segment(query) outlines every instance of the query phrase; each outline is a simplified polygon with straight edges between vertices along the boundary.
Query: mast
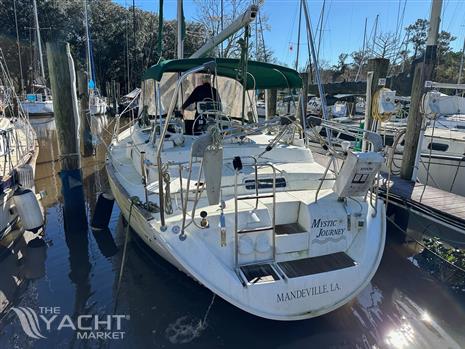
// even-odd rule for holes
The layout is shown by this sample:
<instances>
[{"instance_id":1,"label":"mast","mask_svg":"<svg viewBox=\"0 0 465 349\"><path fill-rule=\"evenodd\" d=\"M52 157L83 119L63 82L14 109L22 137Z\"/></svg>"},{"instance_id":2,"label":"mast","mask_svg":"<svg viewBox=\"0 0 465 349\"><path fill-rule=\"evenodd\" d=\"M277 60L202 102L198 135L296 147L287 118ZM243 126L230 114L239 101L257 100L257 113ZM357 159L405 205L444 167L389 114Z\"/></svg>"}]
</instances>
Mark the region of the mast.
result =
<instances>
[{"instance_id":1,"label":"mast","mask_svg":"<svg viewBox=\"0 0 465 349\"><path fill-rule=\"evenodd\" d=\"M379 13L376 17L374 27L374 32L372 46L372 56L373 56L376 40L378 24L379 17Z\"/></svg>"},{"instance_id":2,"label":"mast","mask_svg":"<svg viewBox=\"0 0 465 349\"><path fill-rule=\"evenodd\" d=\"M183 0L177 0L177 58L181 60L184 56L184 41L183 28L184 24L183 5Z\"/></svg>"},{"instance_id":3,"label":"mast","mask_svg":"<svg viewBox=\"0 0 465 349\"><path fill-rule=\"evenodd\" d=\"M133 31L133 37L132 50L133 54L132 61L133 61L132 70L133 77L137 74L136 66L137 62L136 55L136 19L135 4L135 0L133 0L132 3Z\"/></svg>"},{"instance_id":4,"label":"mast","mask_svg":"<svg viewBox=\"0 0 465 349\"><path fill-rule=\"evenodd\" d=\"M463 47L461 53L461 58L459 72L457 84L460 84L461 82L463 67L464 62L465 46L465 39L464 37L464 42Z\"/></svg>"},{"instance_id":5,"label":"mast","mask_svg":"<svg viewBox=\"0 0 465 349\"><path fill-rule=\"evenodd\" d=\"M87 0L84 0L84 9L85 25L86 45L87 49L86 56L87 65L88 81L88 88L89 90L89 85L90 83L93 79L91 61L90 37L89 34L88 17L87 4Z\"/></svg>"},{"instance_id":6,"label":"mast","mask_svg":"<svg viewBox=\"0 0 465 349\"><path fill-rule=\"evenodd\" d=\"M126 52L126 66L127 92L128 94L131 90L130 85L131 85L130 80L131 82L130 76L131 78L130 71L130 67L131 63L130 59L129 38L129 20L127 16L125 16L125 26ZM125 0L125 9L127 5L126 0Z\"/></svg>"},{"instance_id":7,"label":"mast","mask_svg":"<svg viewBox=\"0 0 465 349\"><path fill-rule=\"evenodd\" d=\"M44 84L46 80L45 78L45 74L43 58L42 52L41 41L40 29L38 19L38 14L36 0L33 0L34 18L35 19L36 35L37 44L39 53L40 69L41 76L43 80Z\"/></svg>"},{"instance_id":8,"label":"mast","mask_svg":"<svg viewBox=\"0 0 465 349\"><path fill-rule=\"evenodd\" d=\"M320 25L318 42L317 55L317 60L319 60L319 56L321 43L322 37L323 26L324 18L325 6L326 0L324 0L322 6L320 17Z\"/></svg>"},{"instance_id":9,"label":"mast","mask_svg":"<svg viewBox=\"0 0 465 349\"><path fill-rule=\"evenodd\" d=\"M20 85L21 93L25 92L24 91L24 85L23 72L22 63L21 50L19 36L18 24L17 17L16 0L13 0L14 14L15 23L16 31L17 46L18 52L19 65L20 73Z\"/></svg>"},{"instance_id":10,"label":"mast","mask_svg":"<svg viewBox=\"0 0 465 349\"><path fill-rule=\"evenodd\" d=\"M322 107L323 119L328 120L328 114L325 95L321 79L319 67L315 48L314 43L313 36L311 28L311 24L306 1L302 0L302 1L307 28L307 34L310 48L311 52L311 58L313 58L314 64L316 81L317 83L320 96L321 106ZM328 132L328 138L330 135Z\"/></svg>"},{"instance_id":11,"label":"mast","mask_svg":"<svg viewBox=\"0 0 465 349\"><path fill-rule=\"evenodd\" d=\"M295 66L295 70L298 71L299 58L300 52L300 42L301 28L302 10L302 3L301 1L299 8L299 15L298 28L297 47L296 57Z\"/></svg>"},{"instance_id":12,"label":"mast","mask_svg":"<svg viewBox=\"0 0 465 349\"><path fill-rule=\"evenodd\" d=\"M200 48L189 57L192 58L199 58L204 56L211 50L235 33L245 27L255 19L257 15L259 8L255 5L251 5L246 9L244 13L240 15L223 30L210 39Z\"/></svg>"},{"instance_id":13,"label":"mast","mask_svg":"<svg viewBox=\"0 0 465 349\"><path fill-rule=\"evenodd\" d=\"M222 32L224 29L224 0L221 0L220 9L221 15L220 22L220 26ZM224 46L222 41L221 44L221 57L224 58Z\"/></svg>"},{"instance_id":14,"label":"mast","mask_svg":"<svg viewBox=\"0 0 465 349\"><path fill-rule=\"evenodd\" d=\"M360 63L356 76L354 81L357 82L358 80L359 75L360 75L363 64L364 58L365 58L366 40L367 19L367 17L366 16L365 21L364 31L363 42L362 56L362 60Z\"/></svg>"}]
</instances>

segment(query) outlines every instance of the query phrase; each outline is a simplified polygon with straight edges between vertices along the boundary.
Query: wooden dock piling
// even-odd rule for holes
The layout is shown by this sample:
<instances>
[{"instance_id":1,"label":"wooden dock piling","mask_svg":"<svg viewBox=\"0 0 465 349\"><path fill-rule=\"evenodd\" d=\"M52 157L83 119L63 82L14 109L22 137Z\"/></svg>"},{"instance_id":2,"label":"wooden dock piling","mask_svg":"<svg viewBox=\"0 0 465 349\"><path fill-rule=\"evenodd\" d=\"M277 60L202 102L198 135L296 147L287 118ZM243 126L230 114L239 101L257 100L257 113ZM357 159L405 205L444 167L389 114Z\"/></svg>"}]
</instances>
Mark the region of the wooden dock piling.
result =
<instances>
[{"instance_id":1,"label":"wooden dock piling","mask_svg":"<svg viewBox=\"0 0 465 349\"><path fill-rule=\"evenodd\" d=\"M62 170L72 170L80 168L80 151L79 147L77 123L78 117L78 110L76 88L76 79L73 60L71 56L69 44L64 42L47 42L46 46L48 66L53 99L53 103L58 142L61 160Z\"/></svg>"},{"instance_id":2,"label":"wooden dock piling","mask_svg":"<svg viewBox=\"0 0 465 349\"><path fill-rule=\"evenodd\" d=\"M79 118L78 111L78 103L76 89L76 77L73 60L70 51L69 44L64 42L48 42L46 45L47 53L47 57L53 100L54 113L57 132L58 145L61 161L61 167L60 176L62 184L62 193L64 201L63 210L65 233L80 232L87 233L87 221L80 165L80 144L78 134L78 122Z\"/></svg>"},{"instance_id":3,"label":"wooden dock piling","mask_svg":"<svg viewBox=\"0 0 465 349\"><path fill-rule=\"evenodd\" d=\"M423 57L423 61L416 66L413 80L409 113L407 120L407 128L405 136L404 153L401 168L401 178L416 181L414 167L419 165L422 140L420 136L423 125L423 116L420 110L420 106L423 94L426 92L425 86L425 81L431 80L433 75L436 61L438 40L440 18L442 6L442 0L433 0L430 18L430 29L428 33L428 37L425 52Z\"/></svg>"},{"instance_id":4,"label":"wooden dock piling","mask_svg":"<svg viewBox=\"0 0 465 349\"><path fill-rule=\"evenodd\" d=\"M380 79L385 79L387 75L388 71L389 64L389 60L384 58L374 58L368 60L368 67L367 71L373 72L373 76L371 88L371 100L373 104L373 97L376 92L384 86L380 84ZM369 109L368 112L369 117L367 126L366 124L364 128L370 130L372 126L373 120L371 113L371 104L366 106Z\"/></svg>"},{"instance_id":5,"label":"wooden dock piling","mask_svg":"<svg viewBox=\"0 0 465 349\"><path fill-rule=\"evenodd\" d=\"M277 90L275 89L265 90L266 108L266 119L268 120L275 116L277 113L276 114L277 108Z\"/></svg>"}]
</instances>

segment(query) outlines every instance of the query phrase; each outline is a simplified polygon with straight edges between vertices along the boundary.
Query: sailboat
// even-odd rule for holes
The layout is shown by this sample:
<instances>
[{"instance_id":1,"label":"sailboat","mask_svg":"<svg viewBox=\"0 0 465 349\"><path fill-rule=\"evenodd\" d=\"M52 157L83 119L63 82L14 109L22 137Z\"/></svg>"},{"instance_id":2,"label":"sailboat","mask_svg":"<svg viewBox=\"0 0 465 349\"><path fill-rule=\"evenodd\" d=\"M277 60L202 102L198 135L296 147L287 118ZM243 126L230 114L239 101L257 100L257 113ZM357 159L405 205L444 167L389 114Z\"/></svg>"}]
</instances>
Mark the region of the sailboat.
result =
<instances>
[{"instance_id":1,"label":"sailboat","mask_svg":"<svg viewBox=\"0 0 465 349\"><path fill-rule=\"evenodd\" d=\"M40 75L31 85L29 91L20 102L23 109L30 117L53 116L53 104L51 90L46 85L46 79L43 59L41 38L36 0L33 0L34 17L36 37L36 45L39 57Z\"/></svg>"},{"instance_id":2,"label":"sailboat","mask_svg":"<svg viewBox=\"0 0 465 349\"><path fill-rule=\"evenodd\" d=\"M7 247L11 245L25 230L36 232L44 225L43 215L34 192L34 180L35 164L39 150L35 134L27 115L20 105L16 106L14 102L18 97L15 92L13 83L6 66L3 54L0 58L0 200L2 204L0 208L0 244Z\"/></svg>"},{"instance_id":3,"label":"sailboat","mask_svg":"<svg viewBox=\"0 0 465 349\"><path fill-rule=\"evenodd\" d=\"M86 34L86 53L87 69L89 80L88 84L89 102L89 109L91 115L96 115L105 114L107 111L107 104L103 97L100 94L100 92L96 85L95 74L93 63L93 55L89 28L88 17L87 0L84 0L84 8L85 20L84 22Z\"/></svg>"},{"instance_id":4,"label":"sailboat","mask_svg":"<svg viewBox=\"0 0 465 349\"><path fill-rule=\"evenodd\" d=\"M247 124L241 121L255 110L254 89L301 88L302 82L296 70L272 64L248 61L245 75L240 60L221 58L198 58L163 61L145 71L143 85L152 84L152 94L140 100L156 101L154 112L149 118L145 115L123 129L117 128L110 146L106 166L112 191L128 223L146 244L170 263L236 307L260 317L277 320L301 320L325 314L349 302L370 282L380 262L385 242L385 210L383 202L378 199L373 184L383 160L378 147L374 152L358 153L346 147L343 168L337 177L328 174L328 170L314 161L311 151L305 145L307 135L295 120L286 116L276 117L266 121ZM201 107L199 102L191 130L186 130L186 124L173 116L178 114L179 92L192 84L199 73L210 74L221 97L220 108L210 101ZM141 108L151 114L151 106ZM166 114L162 105L169 105ZM247 76L245 83L239 76ZM304 139L298 137L303 131Z\"/></svg>"}]
</instances>

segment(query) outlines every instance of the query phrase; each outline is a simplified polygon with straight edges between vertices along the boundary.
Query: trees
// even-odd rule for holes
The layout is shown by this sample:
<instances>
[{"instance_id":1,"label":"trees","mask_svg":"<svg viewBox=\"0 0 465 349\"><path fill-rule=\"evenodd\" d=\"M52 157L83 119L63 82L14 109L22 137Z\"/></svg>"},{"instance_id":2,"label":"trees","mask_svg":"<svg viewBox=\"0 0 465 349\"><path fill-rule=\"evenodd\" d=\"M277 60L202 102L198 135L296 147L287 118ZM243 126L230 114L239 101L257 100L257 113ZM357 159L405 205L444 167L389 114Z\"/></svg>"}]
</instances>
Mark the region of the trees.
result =
<instances>
[{"instance_id":1,"label":"trees","mask_svg":"<svg viewBox=\"0 0 465 349\"><path fill-rule=\"evenodd\" d=\"M414 23L406 27L405 29L409 38L408 42L409 41L413 46L414 51L413 58L416 58L418 54L424 47L426 43L428 27L429 22L425 19L417 19Z\"/></svg>"},{"instance_id":2,"label":"trees","mask_svg":"<svg viewBox=\"0 0 465 349\"><path fill-rule=\"evenodd\" d=\"M225 28L230 24L247 9L251 2L250 0L223 0L223 12L221 9L222 2L217 0L193 0L197 6L197 16L196 20L205 28L205 38L215 35L222 31L221 20L221 16L223 13L223 28ZM263 33L269 29L268 20L267 16L260 14L256 21L250 25L249 50L249 55L256 60L263 61L271 61L272 51L266 48L263 39ZM231 58L239 58L241 51L238 41L243 35L243 31L239 31L226 39L222 46L216 48L212 54L213 56Z\"/></svg>"},{"instance_id":3,"label":"trees","mask_svg":"<svg viewBox=\"0 0 465 349\"><path fill-rule=\"evenodd\" d=\"M332 67L333 72L332 77L332 82L336 82L337 79L341 77L342 77L345 81L347 77L346 73L348 70L349 66L346 62L349 55L346 53L340 53L338 57L338 63Z\"/></svg>"},{"instance_id":4,"label":"trees","mask_svg":"<svg viewBox=\"0 0 465 349\"><path fill-rule=\"evenodd\" d=\"M132 8L125 8L110 0L87 0L89 9L89 20L94 56L97 82L103 89L107 80L116 79L123 87L127 85L127 68L128 54L131 67L130 86L138 85L143 71L149 66L156 63L159 58L156 50L158 15L135 8L136 28L134 45L133 40L133 31ZM39 19L43 43L52 40L63 40L69 42L77 68L84 67L86 62L85 53L84 11L83 0L67 0L55 1L37 0ZM20 76L16 44L16 32L14 18L13 1L4 1L0 7L0 36L1 48L6 54L12 76ZM24 75L29 71L34 62L33 55L33 28L33 17L31 0L15 0L18 13L18 26L21 43ZM192 53L203 44L205 37L203 27L196 23L186 22L185 55ZM163 58L175 58L176 46L176 21L165 21L164 25L163 44Z\"/></svg>"},{"instance_id":5,"label":"trees","mask_svg":"<svg viewBox=\"0 0 465 349\"><path fill-rule=\"evenodd\" d=\"M414 23L405 28L408 36L408 42L412 45L414 50L413 59L417 58L421 54L423 53L426 46L429 25L429 21L425 19L417 19ZM450 51L450 43L456 39L451 33L445 31L441 31L438 36L438 53L445 53Z\"/></svg>"},{"instance_id":6,"label":"trees","mask_svg":"<svg viewBox=\"0 0 465 349\"><path fill-rule=\"evenodd\" d=\"M374 57L392 59L396 54L397 45L396 38L395 34L391 33L382 33L375 39L373 53Z\"/></svg>"}]
</instances>

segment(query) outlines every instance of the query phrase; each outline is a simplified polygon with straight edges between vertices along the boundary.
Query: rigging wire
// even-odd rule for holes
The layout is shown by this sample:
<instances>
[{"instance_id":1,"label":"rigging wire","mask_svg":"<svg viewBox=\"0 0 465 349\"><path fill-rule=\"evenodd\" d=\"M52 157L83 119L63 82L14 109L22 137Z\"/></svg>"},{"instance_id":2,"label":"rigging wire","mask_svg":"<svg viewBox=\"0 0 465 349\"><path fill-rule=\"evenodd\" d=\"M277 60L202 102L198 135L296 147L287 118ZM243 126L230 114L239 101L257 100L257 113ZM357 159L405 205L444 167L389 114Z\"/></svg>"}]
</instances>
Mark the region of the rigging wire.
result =
<instances>
[{"instance_id":1,"label":"rigging wire","mask_svg":"<svg viewBox=\"0 0 465 349\"><path fill-rule=\"evenodd\" d=\"M263 55L264 61L266 64L267 60L268 62L266 49L265 45L264 34L261 17L260 13L259 11L258 16L260 26L261 36L263 51Z\"/></svg>"},{"instance_id":2,"label":"rigging wire","mask_svg":"<svg viewBox=\"0 0 465 349\"><path fill-rule=\"evenodd\" d=\"M16 37L18 53L19 64L20 74L20 83L21 93L23 93L24 89L23 69L22 64L21 50L19 37L19 33L17 15L16 0L13 0L14 15L16 31Z\"/></svg>"},{"instance_id":3,"label":"rigging wire","mask_svg":"<svg viewBox=\"0 0 465 349\"><path fill-rule=\"evenodd\" d=\"M295 65L295 70L298 70L299 61L300 47L301 29L302 10L302 2L300 2L299 11L298 30L297 45L297 49Z\"/></svg>"}]
</instances>

